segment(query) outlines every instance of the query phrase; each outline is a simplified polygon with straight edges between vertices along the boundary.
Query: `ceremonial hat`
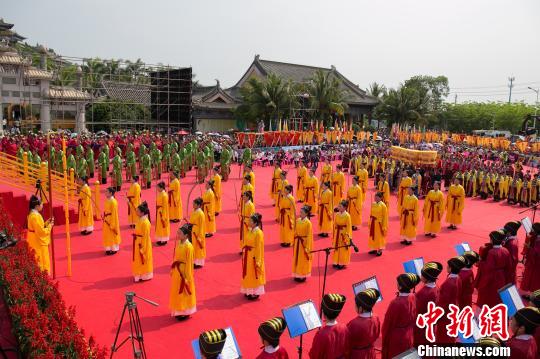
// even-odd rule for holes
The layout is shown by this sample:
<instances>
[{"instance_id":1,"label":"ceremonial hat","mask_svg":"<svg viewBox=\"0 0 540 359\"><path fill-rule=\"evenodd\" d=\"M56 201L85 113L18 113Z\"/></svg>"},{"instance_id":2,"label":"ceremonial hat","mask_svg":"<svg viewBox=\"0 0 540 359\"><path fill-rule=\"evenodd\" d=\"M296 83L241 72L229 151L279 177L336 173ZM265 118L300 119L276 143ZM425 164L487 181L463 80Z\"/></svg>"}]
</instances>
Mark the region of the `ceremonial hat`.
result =
<instances>
[{"instance_id":1,"label":"ceremonial hat","mask_svg":"<svg viewBox=\"0 0 540 359\"><path fill-rule=\"evenodd\" d=\"M337 317L340 313L345 303L346 299L344 295L332 293L327 293L329 294L325 294L322 300L322 309L327 318L333 319Z\"/></svg>"},{"instance_id":2,"label":"ceremonial hat","mask_svg":"<svg viewBox=\"0 0 540 359\"><path fill-rule=\"evenodd\" d=\"M538 308L540 308L540 289L538 289L530 294L529 297L529 301L533 304Z\"/></svg>"},{"instance_id":3,"label":"ceremonial hat","mask_svg":"<svg viewBox=\"0 0 540 359\"><path fill-rule=\"evenodd\" d=\"M463 257L464 257L466 261L468 266L472 266L474 264L478 262L479 258L479 254L474 251L467 251L463 253Z\"/></svg>"},{"instance_id":4,"label":"ceremonial hat","mask_svg":"<svg viewBox=\"0 0 540 359\"><path fill-rule=\"evenodd\" d=\"M504 230L508 233L512 235L516 235L517 232L521 226L521 222L517 221L510 221L512 222L507 222L504 226Z\"/></svg>"},{"instance_id":5,"label":"ceremonial hat","mask_svg":"<svg viewBox=\"0 0 540 359\"><path fill-rule=\"evenodd\" d=\"M447 261L448 265L451 269L459 271L460 270L465 267L466 263L467 263L465 257L461 256L457 256L452 258Z\"/></svg>"},{"instance_id":6,"label":"ceremonial hat","mask_svg":"<svg viewBox=\"0 0 540 359\"><path fill-rule=\"evenodd\" d=\"M540 223L536 222L537 223L533 223L532 228L532 229L536 234L540 234Z\"/></svg>"},{"instance_id":7,"label":"ceremonial hat","mask_svg":"<svg viewBox=\"0 0 540 359\"><path fill-rule=\"evenodd\" d=\"M490 239L494 245L498 245L502 244L502 243L506 237L506 234L501 230L497 230L496 231L492 231L489 235Z\"/></svg>"},{"instance_id":8,"label":"ceremonial hat","mask_svg":"<svg viewBox=\"0 0 540 359\"><path fill-rule=\"evenodd\" d=\"M226 339L227 335L224 329L216 329L214 330L206 331L200 334L199 339L199 345L201 352L204 356L216 356L220 354L225 344Z\"/></svg>"},{"instance_id":9,"label":"ceremonial hat","mask_svg":"<svg viewBox=\"0 0 540 359\"><path fill-rule=\"evenodd\" d=\"M403 288L409 290L413 289L420 281L420 279L418 275L411 273L406 273L404 274L400 274L397 278L398 285Z\"/></svg>"},{"instance_id":10,"label":"ceremonial hat","mask_svg":"<svg viewBox=\"0 0 540 359\"><path fill-rule=\"evenodd\" d=\"M376 289L372 288L368 288L359 292L355 297L355 302L357 306L362 308L367 311L371 311L373 307L376 303L380 296L380 292Z\"/></svg>"},{"instance_id":11,"label":"ceremonial hat","mask_svg":"<svg viewBox=\"0 0 540 359\"><path fill-rule=\"evenodd\" d=\"M517 322L521 325L525 326L526 328L533 329L536 327L540 326L540 309L533 307L526 307L517 311L514 317Z\"/></svg>"},{"instance_id":12,"label":"ceremonial hat","mask_svg":"<svg viewBox=\"0 0 540 359\"><path fill-rule=\"evenodd\" d=\"M478 340L478 346L483 347L501 347L502 345L501 341L499 339L490 337L483 337Z\"/></svg>"},{"instance_id":13,"label":"ceremonial hat","mask_svg":"<svg viewBox=\"0 0 540 359\"><path fill-rule=\"evenodd\" d=\"M259 325L258 332L261 337L266 340L272 344L279 343L279 339L282 334L286 329L287 325L284 319L280 317L275 317L264 322Z\"/></svg>"},{"instance_id":14,"label":"ceremonial hat","mask_svg":"<svg viewBox=\"0 0 540 359\"><path fill-rule=\"evenodd\" d=\"M428 262L426 263L425 263L421 271L421 275L425 278L431 281L435 281L443 270L443 266L441 263L437 262Z\"/></svg>"}]
</instances>

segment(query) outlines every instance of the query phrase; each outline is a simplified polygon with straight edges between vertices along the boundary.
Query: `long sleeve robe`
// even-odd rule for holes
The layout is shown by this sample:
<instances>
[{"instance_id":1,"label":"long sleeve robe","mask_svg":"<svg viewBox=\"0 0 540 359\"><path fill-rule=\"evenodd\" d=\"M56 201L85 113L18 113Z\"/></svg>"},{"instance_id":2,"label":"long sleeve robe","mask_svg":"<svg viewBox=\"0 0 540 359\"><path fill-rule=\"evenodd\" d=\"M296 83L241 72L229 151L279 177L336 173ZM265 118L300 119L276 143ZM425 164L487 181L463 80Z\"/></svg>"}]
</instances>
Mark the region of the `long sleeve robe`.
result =
<instances>
[{"instance_id":1,"label":"long sleeve robe","mask_svg":"<svg viewBox=\"0 0 540 359\"><path fill-rule=\"evenodd\" d=\"M507 249L499 246L494 246L488 253L486 258L479 261L477 275L475 281L475 287L478 291L477 304L480 307L486 305L492 307L502 302L497 290L501 288L512 281L512 264L510 255Z\"/></svg>"},{"instance_id":2,"label":"long sleeve robe","mask_svg":"<svg viewBox=\"0 0 540 359\"><path fill-rule=\"evenodd\" d=\"M424 224L424 229L425 233L439 233L441 226L441 221L445 210L443 193L439 189L438 191L430 190L427 195L425 199L423 208Z\"/></svg>"},{"instance_id":3,"label":"long sleeve robe","mask_svg":"<svg viewBox=\"0 0 540 359\"><path fill-rule=\"evenodd\" d=\"M50 243L50 234L52 226L49 224L45 225L43 218L38 211L32 210L28 216L27 221L27 239L29 247L34 250L37 264L42 271L50 272L50 260L48 247Z\"/></svg>"},{"instance_id":4,"label":"long sleeve robe","mask_svg":"<svg viewBox=\"0 0 540 359\"><path fill-rule=\"evenodd\" d=\"M112 250L117 251L121 242L120 227L118 211L118 207L117 200L113 197L109 198L111 199L106 200L105 205L103 216L103 228L102 233L103 245L106 250Z\"/></svg>"},{"instance_id":5,"label":"long sleeve robe","mask_svg":"<svg viewBox=\"0 0 540 359\"><path fill-rule=\"evenodd\" d=\"M183 209L181 195L181 190L180 181L176 178L171 181L169 187L169 191L168 193L169 197L168 201L169 207L169 214L170 220L181 220L183 213Z\"/></svg>"},{"instance_id":6,"label":"long sleeve robe","mask_svg":"<svg viewBox=\"0 0 540 359\"><path fill-rule=\"evenodd\" d=\"M460 271L459 276L461 280L461 295L459 301L459 308L463 308L466 306L472 306L472 298L474 290L474 286L475 278L474 273L472 268L464 268Z\"/></svg>"},{"instance_id":7,"label":"long sleeve robe","mask_svg":"<svg viewBox=\"0 0 540 359\"><path fill-rule=\"evenodd\" d=\"M146 215L139 218L134 231L132 235L133 239L132 248L132 272L137 282L140 279L151 279L153 276L153 261L152 244L150 236L151 226L150 222Z\"/></svg>"},{"instance_id":8,"label":"long sleeve robe","mask_svg":"<svg viewBox=\"0 0 540 359\"><path fill-rule=\"evenodd\" d=\"M333 255L333 264L342 265L347 265L350 263L351 247L346 247L339 248L339 247L350 244L352 237L352 229L351 218L349 214L345 211L345 212L336 214L335 219L333 234L333 242L332 244L335 249Z\"/></svg>"},{"instance_id":9,"label":"long sleeve robe","mask_svg":"<svg viewBox=\"0 0 540 359\"><path fill-rule=\"evenodd\" d=\"M242 269L241 292L242 293L250 295L259 295L264 294L264 285L266 284L265 273L264 248L264 235L261 229L257 227L255 227L248 232L248 234L244 240L244 244L242 256Z\"/></svg>"},{"instance_id":10,"label":"long sleeve robe","mask_svg":"<svg viewBox=\"0 0 540 359\"><path fill-rule=\"evenodd\" d=\"M369 227L369 231L368 248L371 250L375 250L384 249L386 245L386 238L388 227L388 212L385 204L381 201L379 202L374 202L371 207Z\"/></svg>"},{"instance_id":11,"label":"long sleeve robe","mask_svg":"<svg viewBox=\"0 0 540 359\"><path fill-rule=\"evenodd\" d=\"M530 246L525 246L524 250L525 262L522 281L521 284L521 289L527 291L534 291L540 288L540 238L535 237L533 238L528 238L528 242L530 243Z\"/></svg>"},{"instance_id":12,"label":"long sleeve robe","mask_svg":"<svg viewBox=\"0 0 540 359\"><path fill-rule=\"evenodd\" d=\"M347 358L352 359L376 359L376 354L374 345L380 334L381 326L379 318L376 316L367 317L357 316L347 324L349 338L347 342L349 346L347 350Z\"/></svg>"},{"instance_id":13,"label":"long sleeve robe","mask_svg":"<svg viewBox=\"0 0 540 359\"><path fill-rule=\"evenodd\" d=\"M349 203L347 210L351 217L351 222L353 226L360 226L362 223L362 215L364 195L359 185L352 185L348 190L347 195L347 199Z\"/></svg>"},{"instance_id":14,"label":"long sleeve robe","mask_svg":"<svg viewBox=\"0 0 540 359\"><path fill-rule=\"evenodd\" d=\"M206 256L205 220L205 216L202 210L199 208L191 212L189 223L193 225L192 230L192 241L194 248L194 264L199 265L204 265L205 260Z\"/></svg>"},{"instance_id":15,"label":"long sleeve robe","mask_svg":"<svg viewBox=\"0 0 540 359\"><path fill-rule=\"evenodd\" d=\"M207 234L212 234L216 232L215 209L214 211L215 197L214 193L211 188L205 191L202 198L203 200L203 210L205 214L205 229Z\"/></svg>"},{"instance_id":16,"label":"long sleeve robe","mask_svg":"<svg viewBox=\"0 0 540 359\"><path fill-rule=\"evenodd\" d=\"M458 275L449 275L440 287L439 295L439 299L436 306L443 308L446 314L450 312L449 307L451 303L459 307L459 301L461 294L461 280ZM437 323L436 332L436 340L437 344L442 344L455 343L456 339L457 338L448 336L446 326L450 323L445 314Z\"/></svg>"},{"instance_id":17,"label":"long sleeve robe","mask_svg":"<svg viewBox=\"0 0 540 359\"><path fill-rule=\"evenodd\" d=\"M446 222L454 225L458 225L462 223L462 213L464 208L465 200L464 188L460 185L452 185L449 187L448 194L446 200Z\"/></svg>"},{"instance_id":18,"label":"long sleeve robe","mask_svg":"<svg viewBox=\"0 0 540 359\"><path fill-rule=\"evenodd\" d=\"M187 240L183 243L179 242L176 246L174 256L173 264L177 264L171 270L171 282L169 298L169 306L172 316L193 314L196 310L196 300L195 285L193 267L193 257L194 251L192 243Z\"/></svg>"},{"instance_id":19,"label":"long sleeve robe","mask_svg":"<svg viewBox=\"0 0 540 359\"><path fill-rule=\"evenodd\" d=\"M407 296L398 296L392 300L386 312L382 328L382 359L390 359L412 348L414 343L414 329L416 321L416 297L411 294Z\"/></svg>"},{"instance_id":20,"label":"long sleeve robe","mask_svg":"<svg viewBox=\"0 0 540 359\"><path fill-rule=\"evenodd\" d=\"M349 338L347 326L340 323L333 325L326 325L316 332L313 341L312 346L309 352L309 359L334 359L343 358L348 347L348 340Z\"/></svg>"},{"instance_id":21,"label":"long sleeve robe","mask_svg":"<svg viewBox=\"0 0 540 359\"><path fill-rule=\"evenodd\" d=\"M170 235L169 210L168 195L166 191L162 191L157 195L156 202L156 210L155 233L155 238L157 241L168 242Z\"/></svg>"},{"instance_id":22,"label":"long sleeve robe","mask_svg":"<svg viewBox=\"0 0 540 359\"><path fill-rule=\"evenodd\" d=\"M286 244L292 244L294 236L295 210L296 212L295 203L295 199L290 193L288 196L279 196L279 208L280 214L279 218L280 232L280 242Z\"/></svg>"},{"instance_id":23,"label":"long sleeve robe","mask_svg":"<svg viewBox=\"0 0 540 359\"><path fill-rule=\"evenodd\" d=\"M80 231L86 231L91 232L94 228L94 222L93 207L91 199L92 195L90 187L84 183L80 190L78 202L79 221L78 222Z\"/></svg>"},{"instance_id":24,"label":"long sleeve robe","mask_svg":"<svg viewBox=\"0 0 540 359\"><path fill-rule=\"evenodd\" d=\"M332 231L333 219L333 195L331 191L327 189L321 192L319 202L317 215L318 215L319 232L324 233L328 233Z\"/></svg>"},{"instance_id":25,"label":"long sleeve robe","mask_svg":"<svg viewBox=\"0 0 540 359\"><path fill-rule=\"evenodd\" d=\"M301 219L303 218L298 218L296 222L293 246L293 256L292 275L296 278L305 278L311 276L312 260L312 255L310 254L313 244L313 235L312 224L309 218Z\"/></svg>"},{"instance_id":26,"label":"long sleeve robe","mask_svg":"<svg viewBox=\"0 0 540 359\"><path fill-rule=\"evenodd\" d=\"M416 299L416 311L417 315L425 314L428 310L428 303L431 302L437 303L439 299L439 288L435 286L424 285L415 295ZM416 346L424 344L430 344L426 337L425 328L418 328L416 325L414 328L414 345Z\"/></svg>"},{"instance_id":27,"label":"long sleeve robe","mask_svg":"<svg viewBox=\"0 0 540 359\"><path fill-rule=\"evenodd\" d=\"M138 222L137 208L140 204L141 196L141 186L137 183L133 183L130 187L127 194L128 204L128 221L130 225L134 225Z\"/></svg>"},{"instance_id":28,"label":"long sleeve robe","mask_svg":"<svg viewBox=\"0 0 540 359\"><path fill-rule=\"evenodd\" d=\"M406 195L404 199L401 207L400 218L400 235L404 238L409 240L413 240L416 238L419 212L418 198L414 195Z\"/></svg>"}]
</instances>

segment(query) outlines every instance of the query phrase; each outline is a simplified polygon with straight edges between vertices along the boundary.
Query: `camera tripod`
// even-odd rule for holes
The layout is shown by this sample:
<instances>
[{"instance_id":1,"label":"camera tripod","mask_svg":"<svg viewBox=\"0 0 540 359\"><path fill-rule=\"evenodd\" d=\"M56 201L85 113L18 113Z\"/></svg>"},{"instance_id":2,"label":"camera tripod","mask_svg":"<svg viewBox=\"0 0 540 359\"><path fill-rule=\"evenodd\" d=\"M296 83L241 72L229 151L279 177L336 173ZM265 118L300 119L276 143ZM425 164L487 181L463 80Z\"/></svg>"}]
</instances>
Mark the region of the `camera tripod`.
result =
<instances>
[{"instance_id":1,"label":"camera tripod","mask_svg":"<svg viewBox=\"0 0 540 359\"><path fill-rule=\"evenodd\" d=\"M154 306L158 306L158 304L149 300L138 296L133 292L126 292L125 294L126 300L118 326L113 345L112 345L110 358L129 340L131 342L133 353L133 357L136 358L146 359L147 357L144 342L142 327L136 303L134 302L134 298L136 297ZM130 335L117 345L119 335L125 316L126 310L128 310L130 331Z\"/></svg>"},{"instance_id":2,"label":"camera tripod","mask_svg":"<svg viewBox=\"0 0 540 359\"><path fill-rule=\"evenodd\" d=\"M46 194L42 186L41 181L42 180L38 179L35 186L36 190L34 194L36 197L40 198L42 202L48 202L48 199Z\"/></svg>"}]
</instances>

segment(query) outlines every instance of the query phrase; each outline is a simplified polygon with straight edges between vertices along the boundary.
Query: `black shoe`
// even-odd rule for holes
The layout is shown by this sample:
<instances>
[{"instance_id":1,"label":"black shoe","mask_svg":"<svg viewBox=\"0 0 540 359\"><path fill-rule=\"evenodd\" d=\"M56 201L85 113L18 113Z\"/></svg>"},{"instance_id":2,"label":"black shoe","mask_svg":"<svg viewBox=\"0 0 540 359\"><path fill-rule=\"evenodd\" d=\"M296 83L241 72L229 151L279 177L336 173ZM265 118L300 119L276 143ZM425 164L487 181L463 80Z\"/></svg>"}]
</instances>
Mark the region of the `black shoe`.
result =
<instances>
[{"instance_id":1,"label":"black shoe","mask_svg":"<svg viewBox=\"0 0 540 359\"><path fill-rule=\"evenodd\" d=\"M213 234L209 233L208 233L204 235L206 236L204 237L208 238L213 237Z\"/></svg>"},{"instance_id":2,"label":"black shoe","mask_svg":"<svg viewBox=\"0 0 540 359\"><path fill-rule=\"evenodd\" d=\"M335 267L339 270L341 270L345 269L345 265L338 265Z\"/></svg>"},{"instance_id":3,"label":"black shoe","mask_svg":"<svg viewBox=\"0 0 540 359\"><path fill-rule=\"evenodd\" d=\"M382 250L376 252L376 256L380 257L381 255L382 257Z\"/></svg>"},{"instance_id":4,"label":"black shoe","mask_svg":"<svg viewBox=\"0 0 540 359\"><path fill-rule=\"evenodd\" d=\"M112 254L112 251L108 250L104 253L109 256L110 255Z\"/></svg>"},{"instance_id":5,"label":"black shoe","mask_svg":"<svg viewBox=\"0 0 540 359\"><path fill-rule=\"evenodd\" d=\"M111 255L114 255L118 253L118 251L111 251Z\"/></svg>"},{"instance_id":6,"label":"black shoe","mask_svg":"<svg viewBox=\"0 0 540 359\"><path fill-rule=\"evenodd\" d=\"M431 237L432 235L432 233L425 233L426 238L427 237Z\"/></svg>"},{"instance_id":7,"label":"black shoe","mask_svg":"<svg viewBox=\"0 0 540 359\"><path fill-rule=\"evenodd\" d=\"M151 187L151 182L147 182L147 189L150 189Z\"/></svg>"},{"instance_id":8,"label":"black shoe","mask_svg":"<svg viewBox=\"0 0 540 359\"><path fill-rule=\"evenodd\" d=\"M131 223L130 228L135 228L136 227L133 223L132 225Z\"/></svg>"},{"instance_id":9,"label":"black shoe","mask_svg":"<svg viewBox=\"0 0 540 359\"><path fill-rule=\"evenodd\" d=\"M173 223L178 223L179 221L179 219L171 219L170 222Z\"/></svg>"},{"instance_id":10,"label":"black shoe","mask_svg":"<svg viewBox=\"0 0 540 359\"><path fill-rule=\"evenodd\" d=\"M174 319L177 319L179 321L184 321L188 319L189 317L189 315L178 315L174 317L176 318Z\"/></svg>"},{"instance_id":11,"label":"black shoe","mask_svg":"<svg viewBox=\"0 0 540 359\"><path fill-rule=\"evenodd\" d=\"M338 265L336 264L331 265L335 268L338 268Z\"/></svg>"},{"instance_id":12,"label":"black shoe","mask_svg":"<svg viewBox=\"0 0 540 359\"><path fill-rule=\"evenodd\" d=\"M304 278L294 278L294 281L299 283L304 281L302 279Z\"/></svg>"},{"instance_id":13,"label":"black shoe","mask_svg":"<svg viewBox=\"0 0 540 359\"><path fill-rule=\"evenodd\" d=\"M352 230L355 231L359 230L358 229L357 226L352 226Z\"/></svg>"},{"instance_id":14,"label":"black shoe","mask_svg":"<svg viewBox=\"0 0 540 359\"><path fill-rule=\"evenodd\" d=\"M405 241L405 243L404 244L408 246L411 245L412 245L413 242L411 241L407 241L409 240Z\"/></svg>"},{"instance_id":15,"label":"black shoe","mask_svg":"<svg viewBox=\"0 0 540 359\"><path fill-rule=\"evenodd\" d=\"M167 242L165 241L158 241L156 244L159 246L163 246L167 244Z\"/></svg>"},{"instance_id":16,"label":"black shoe","mask_svg":"<svg viewBox=\"0 0 540 359\"><path fill-rule=\"evenodd\" d=\"M453 229L453 226L451 225L446 228L450 229Z\"/></svg>"},{"instance_id":17,"label":"black shoe","mask_svg":"<svg viewBox=\"0 0 540 359\"><path fill-rule=\"evenodd\" d=\"M377 250L372 250L367 253L369 254L376 254L377 252Z\"/></svg>"},{"instance_id":18,"label":"black shoe","mask_svg":"<svg viewBox=\"0 0 540 359\"><path fill-rule=\"evenodd\" d=\"M280 243L280 246L283 247L287 247L289 246L285 243Z\"/></svg>"},{"instance_id":19,"label":"black shoe","mask_svg":"<svg viewBox=\"0 0 540 359\"><path fill-rule=\"evenodd\" d=\"M194 267L195 269L199 269L203 267L204 266L200 265L195 264Z\"/></svg>"},{"instance_id":20,"label":"black shoe","mask_svg":"<svg viewBox=\"0 0 540 359\"><path fill-rule=\"evenodd\" d=\"M219 216L219 212L216 212L215 215L216 217Z\"/></svg>"},{"instance_id":21,"label":"black shoe","mask_svg":"<svg viewBox=\"0 0 540 359\"><path fill-rule=\"evenodd\" d=\"M406 245L407 244L407 240L404 240L400 241L401 244Z\"/></svg>"},{"instance_id":22,"label":"black shoe","mask_svg":"<svg viewBox=\"0 0 540 359\"><path fill-rule=\"evenodd\" d=\"M438 236L434 233L430 234L431 238L435 238Z\"/></svg>"},{"instance_id":23,"label":"black shoe","mask_svg":"<svg viewBox=\"0 0 540 359\"><path fill-rule=\"evenodd\" d=\"M89 233L86 231L81 231L81 235L85 236L86 235Z\"/></svg>"}]
</instances>

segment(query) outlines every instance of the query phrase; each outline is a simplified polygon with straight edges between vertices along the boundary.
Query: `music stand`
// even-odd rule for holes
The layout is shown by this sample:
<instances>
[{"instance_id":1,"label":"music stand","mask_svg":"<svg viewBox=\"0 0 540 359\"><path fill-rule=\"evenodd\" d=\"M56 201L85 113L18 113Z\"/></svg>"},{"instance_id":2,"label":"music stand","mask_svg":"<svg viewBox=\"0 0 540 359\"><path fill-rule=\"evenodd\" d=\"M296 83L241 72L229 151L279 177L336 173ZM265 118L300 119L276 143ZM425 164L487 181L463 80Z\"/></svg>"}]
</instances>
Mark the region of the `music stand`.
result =
<instances>
[{"instance_id":1,"label":"music stand","mask_svg":"<svg viewBox=\"0 0 540 359\"><path fill-rule=\"evenodd\" d=\"M322 324L320 317L317 313L317 310L313 301L309 300L282 309L282 313L287 325L288 332L291 338L300 337L300 341L298 349L299 359L302 359L303 343L303 334L315 329L320 328Z\"/></svg>"},{"instance_id":2,"label":"music stand","mask_svg":"<svg viewBox=\"0 0 540 359\"><path fill-rule=\"evenodd\" d=\"M380 288L378 281L376 277L377 276L373 276L353 284L352 286L354 295L356 296L359 292L363 291L363 290L371 288L376 289L379 291L380 295L377 301L378 302L382 301L383 297Z\"/></svg>"},{"instance_id":3,"label":"music stand","mask_svg":"<svg viewBox=\"0 0 540 359\"><path fill-rule=\"evenodd\" d=\"M224 346L220 354L219 358L224 359L238 359L242 358L241 352L236 338L233 331L231 327L228 327L224 329L227 335ZM193 353L196 359L202 359L202 355L200 351L199 342L198 338L191 342Z\"/></svg>"},{"instance_id":4,"label":"music stand","mask_svg":"<svg viewBox=\"0 0 540 359\"><path fill-rule=\"evenodd\" d=\"M405 262L403 264L404 271L407 273L418 274L416 275L421 276L421 271L424 265L424 261L423 257L419 257Z\"/></svg>"},{"instance_id":5,"label":"music stand","mask_svg":"<svg viewBox=\"0 0 540 359\"><path fill-rule=\"evenodd\" d=\"M461 256L466 252L471 250L470 246L468 242L464 242L459 244L458 244L454 247L458 255Z\"/></svg>"},{"instance_id":6,"label":"music stand","mask_svg":"<svg viewBox=\"0 0 540 359\"><path fill-rule=\"evenodd\" d=\"M525 307L525 306L519 293L517 287L513 284L509 284L499 289L498 288L498 293L503 303L507 306L508 312L508 317L514 316L517 311Z\"/></svg>"},{"instance_id":7,"label":"music stand","mask_svg":"<svg viewBox=\"0 0 540 359\"><path fill-rule=\"evenodd\" d=\"M418 349L412 348L392 358L395 359L419 359L421 358L418 353L417 350Z\"/></svg>"},{"instance_id":8,"label":"music stand","mask_svg":"<svg viewBox=\"0 0 540 359\"><path fill-rule=\"evenodd\" d=\"M536 212L538 209L539 204L540 206L540 202L533 205L522 211L518 212L520 214L530 211L534 212L533 213L533 218L532 220L534 224Z\"/></svg>"},{"instance_id":9,"label":"music stand","mask_svg":"<svg viewBox=\"0 0 540 359\"><path fill-rule=\"evenodd\" d=\"M474 318L472 320L472 335L467 337L464 337L463 333L460 331L458 331L458 336L457 341L462 344L471 345L475 344L481 338L480 331L477 320L478 319Z\"/></svg>"}]
</instances>

